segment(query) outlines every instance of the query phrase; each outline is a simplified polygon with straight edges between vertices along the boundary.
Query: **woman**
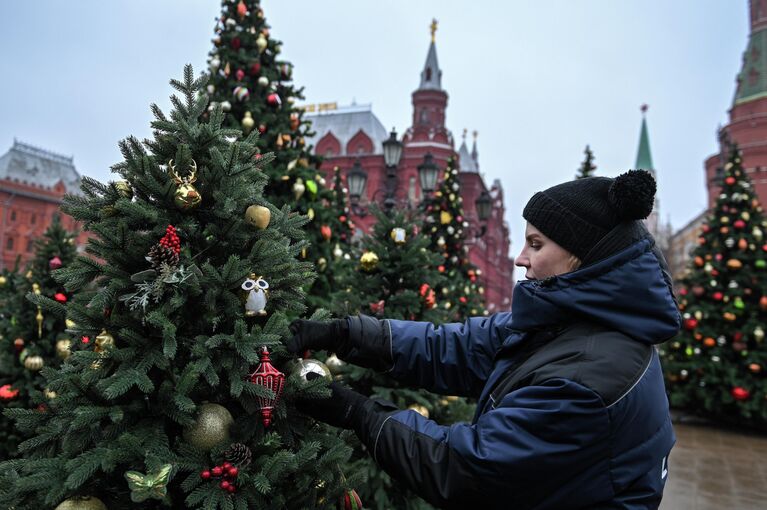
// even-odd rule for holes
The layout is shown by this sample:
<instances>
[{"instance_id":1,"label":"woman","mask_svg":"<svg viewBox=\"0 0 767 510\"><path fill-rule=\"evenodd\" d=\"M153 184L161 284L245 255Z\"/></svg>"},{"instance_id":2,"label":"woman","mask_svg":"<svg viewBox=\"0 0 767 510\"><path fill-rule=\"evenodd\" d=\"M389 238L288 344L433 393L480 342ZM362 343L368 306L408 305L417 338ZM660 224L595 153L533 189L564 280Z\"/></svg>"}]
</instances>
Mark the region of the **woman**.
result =
<instances>
[{"instance_id":1,"label":"woman","mask_svg":"<svg viewBox=\"0 0 767 510\"><path fill-rule=\"evenodd\" d=\"M514 288L512 312L436 327L428 323L376 319L358 315L326 324L297 320L288 348L297 353L309 349L330 349L348 362L388 372L398 380L442 394L455 394L479 398L474 422L443 427L411 410L398 410L386 402L369 399L333 382L330 399L298 402L303 412L333 425L353 429L379 464L391 476L434 505L445 508L465 508L469 505L503 509L658 508L667 475L667 457L675 441L659 361L654 345L675 336L681 323L664 259L641 221L652 211L656 186L653 177L646 171L631 171L614 179L598 177L564 183L533 195L522 213L527 222L526 243L515 262L526 269L526 279Z\"/></svg>"}]
</instances>

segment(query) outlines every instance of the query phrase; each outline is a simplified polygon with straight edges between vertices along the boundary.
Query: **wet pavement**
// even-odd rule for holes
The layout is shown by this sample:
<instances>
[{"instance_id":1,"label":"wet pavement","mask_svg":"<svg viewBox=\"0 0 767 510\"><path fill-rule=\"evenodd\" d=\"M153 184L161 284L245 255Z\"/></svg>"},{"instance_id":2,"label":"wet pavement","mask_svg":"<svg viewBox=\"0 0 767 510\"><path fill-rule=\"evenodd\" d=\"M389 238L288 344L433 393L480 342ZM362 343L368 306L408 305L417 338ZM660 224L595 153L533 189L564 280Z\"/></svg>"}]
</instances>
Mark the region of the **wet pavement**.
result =
<instances>
[{"instance_id":1,"label":"wet pavement","mask_svg":"<svg viewBox=\"0 0 767 510\"><path fill-rule=\"evenodd\" d=\"M735 429L727 429L701 425L675 423L677 442L669 459L669 475L660 509L665 510L763 510L767 509L767 437L746 432L741 434Z\"/></svg>"}]
</instances>

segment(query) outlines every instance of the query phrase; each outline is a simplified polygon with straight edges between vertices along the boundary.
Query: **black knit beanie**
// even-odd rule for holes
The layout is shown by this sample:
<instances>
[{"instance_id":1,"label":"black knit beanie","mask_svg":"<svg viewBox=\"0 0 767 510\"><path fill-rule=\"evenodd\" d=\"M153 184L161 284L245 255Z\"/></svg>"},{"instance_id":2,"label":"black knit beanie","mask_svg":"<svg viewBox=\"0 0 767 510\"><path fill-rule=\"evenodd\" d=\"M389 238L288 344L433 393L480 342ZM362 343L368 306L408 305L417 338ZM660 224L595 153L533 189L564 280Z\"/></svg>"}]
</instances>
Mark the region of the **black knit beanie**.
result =
<instances>
[{"instance_id":1,"label":"black knit beanie","mask_svg":"<svg viewBox=\"0 0 767 510\"><path fill-rule=\"evenodd\" d=\"M591 251L608 233L621 224L647 218L653 209L656 183L651 174L644 170L631 170L615 178L599 177L585 178L563 183L537 193L530 199L523 211L523 217L545 235L583 261Z\"/></svg>"}]
</instances>

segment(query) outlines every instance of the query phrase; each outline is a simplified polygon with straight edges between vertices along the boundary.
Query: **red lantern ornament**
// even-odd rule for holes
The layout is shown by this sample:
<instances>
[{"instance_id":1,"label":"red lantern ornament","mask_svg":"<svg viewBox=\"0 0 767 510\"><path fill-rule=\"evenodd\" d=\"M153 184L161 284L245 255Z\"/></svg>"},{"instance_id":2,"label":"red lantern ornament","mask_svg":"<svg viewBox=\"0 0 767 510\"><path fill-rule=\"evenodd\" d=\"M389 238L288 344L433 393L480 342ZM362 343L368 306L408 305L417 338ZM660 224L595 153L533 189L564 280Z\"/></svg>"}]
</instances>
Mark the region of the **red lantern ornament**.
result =
<instances>
[{"instance_id":1,"label":"red lantern ornament","mask_svg":"<svg viewBox=\"0 0 767 510\"><path fill-rule=\"evenodd\" d=\"M61 260L58 256L55 256L49 260L49 268L52 270L58 269L62 267L63 265L62 261Z\"/></svg>"},{"instance_id":2,"label":"red lantern ornament","mask_svg":"<svg viewBox=\"0 0 767 510\"><path fill-rule=\"evenodd\" d=\"M347 489L341 497L339 503L339 508L346 510L362 510L363 508L360 498L356 490L352 489Z\"/></svg>"},{"instance_id":3,"label":"red lantern ornament","mask_svg":"<svg viewBox=\"0 0 767 510\"><path fill-rule=\"evenodd\" d=\"M245 76L245 72L241 69L237 69L235 75L235 76L238 81L242 81L243 80Z\"/></svg>"},{"instance_id":4,"label":"red lantern ornament","mask_svg":"<svg viewBox=\"0 0 767 510\"><path fill-rule=\"evenodd\" d=\"M272 420L272 412L279 399L284 388L285 375L274 367L271 363L270 357L268 349L264 346L261 353L261 362L253 373L249 376L252 383L259 385L272 391L274 394L274 398L260 397L257 398L262 417L262 421L265 427L269 426Z\"/></svg>"},{"instance_id":5,"label":"red lantern ornament","mask_svg":"<svg viewBox=\"0 0 767 510\"><path fill-rule=\"evenodd\" d=\"M54 299L58 302L62 303L66 303L67 301L67 296L63 293L59 293L61 292L54 294Z\"/></svg>"},{"instance_id":6,"label":"red lantern ornament","mask_svg":"<svg viewBox=\"0 0 767 510\"><path fill-rule=\"evenodd\" d=\"M750 391L742 387L737 386L731 390L731 394L735 400L742 401L747 400L750 396Z\"/></svg>"},{"instance_id":7,"label":"red lantern ornament","mask_svg":"<svg viewBox=\"0 0 767 510\"><path fill-rule=\"evenodd\" d=\"M684 321L684 328L691 331L695 329L697 327L698 321L694 318L689 318Z\"/></svg>"},{"instance_id":8,"label":"red lantern ornament","mask_svg":"<svg viewBox=\"0 0 767 510\"><path fill-rule=\"evenodd\" d=\"M260 74L261 68L261 63L257 61L250 64L249 71L251 76L255 76L259 74Z\"/></svg>"},{"instance_id":9,"label":"red lantern ornament","mask_svg":"<svg viewBox=\"0 0 767 510\"><path fill-rule=\"evenodd\" d=\"M325 241L329 241L330 240L332 236L332 232L331 228L327 225L322 225L320 229L320 232L322 237Z\"/></svg>"},{"instance_id":10,"label":"red lantern ornament","mask_svg":"<svg viewBox=\"0 0 767 510\"><path fill-rule=\"evenodd\" d=\"M731 186L735 184L736 180L733 176L728 176L725 180L725 182L726 184Z\"/></svg>"},{"instance_id":11,"label":"red lantern ornament","mask_svg":"<svg viewBox=\"0 0 767 510\"><path fill-rule=\"evenodd\" d=\"M733 224L733 226L737 229L741 229L745 228L746 225L744 221L740 219L737 219Z\"/></svg>"},{"instance_id":12,"label":"red lantern ornament","mask_svg":"<svg viewBox=\"0 0 767 510\"><path fill-rule=\"evenodd\" d=\"M11 384L6 384L0 387L0 400L5 401L10 401L16 398L19 394L19 390L12 388Z\"/></svg>"}]
</instances>

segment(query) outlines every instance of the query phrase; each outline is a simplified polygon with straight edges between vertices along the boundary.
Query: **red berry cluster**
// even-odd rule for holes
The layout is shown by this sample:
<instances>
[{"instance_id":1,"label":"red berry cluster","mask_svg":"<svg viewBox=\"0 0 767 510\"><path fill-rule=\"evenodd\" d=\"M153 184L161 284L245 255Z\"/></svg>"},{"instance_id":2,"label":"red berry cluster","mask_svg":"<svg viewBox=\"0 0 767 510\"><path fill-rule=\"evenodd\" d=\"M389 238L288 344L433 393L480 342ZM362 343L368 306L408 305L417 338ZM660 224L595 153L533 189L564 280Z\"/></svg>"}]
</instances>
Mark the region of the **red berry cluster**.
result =
<instances>
[{"instance_id":1,"label":"red berry cluster","mask_svg":"<svg viewBox=\"0 0 767 510\"><path fill-rule=\"evenodd\" d=\"M231 493L236 493L236 487L233 481L238 477L239 471L237 467L228 462L224 462L222 465L216 466L210 470L201 471L200 475L203 480L208 480L212 478L224 478L219 484L220 488Z\"/></svg>"},{"instance_id":2,"label":"red berry cluster","mask_svg":"<svg viewBox=\"0 0 767 510\"><path fill-rule=\"evenodd\" d=\"M178 254L180 251L180 240L177 234L176 229L172 225L168 225L165 236L160 240L159 244L164 247L169 248L175 253Z\"/></svg>"}]
</instances>

